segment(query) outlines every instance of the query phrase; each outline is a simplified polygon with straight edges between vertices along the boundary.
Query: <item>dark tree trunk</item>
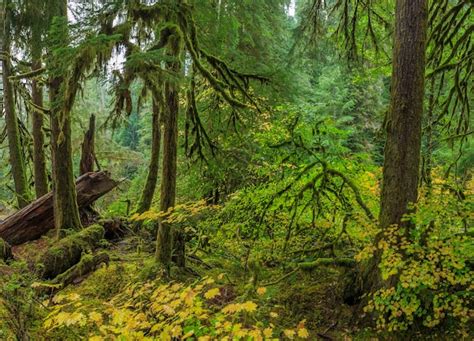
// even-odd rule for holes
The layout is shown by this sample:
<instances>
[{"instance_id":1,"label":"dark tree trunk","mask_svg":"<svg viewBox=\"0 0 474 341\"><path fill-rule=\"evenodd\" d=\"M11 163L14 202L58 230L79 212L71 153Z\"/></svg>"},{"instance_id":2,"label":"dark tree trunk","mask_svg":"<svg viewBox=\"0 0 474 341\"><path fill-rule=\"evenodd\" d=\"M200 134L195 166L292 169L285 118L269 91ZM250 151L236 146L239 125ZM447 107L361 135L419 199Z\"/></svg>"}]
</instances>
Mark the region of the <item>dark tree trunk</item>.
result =
<instances>
[{"instance_id":1,"label":"dark tree trunk","mask_svg":"<svg viewBox=\"0 0 474 341\"><path fill-rule=\"evenodd\" d=\"M424 90L425 56L427 29L427 0L396 0L396 22L393 57L393 66L391 92L391 106L387 122L387 136L384 153L384 164L380 219L381 228L385 228L393 224L402 225L401 219L408 211L408 204L417 202L417 192L420 167L421 128L423 109Z\"/></svg>"},{"instance_id":2,"label":"dark tree trunk","mask_svg":"<svg viewBox=\"0 0 474 341\"><path fill-rule=\"evenodd\" d=\"M95 154L95 114L91 114L89 121L89 126L87 132L85 133L82 145L80 165L80 175L90 172L94 172Z\"/></svg>"},{"instance_id":3,"label":"dark tree trunk","mask_svg":"<svg viewBox=\"0 0 474 341\"><path fill-rule=\"evenodd\" d=\"M72 154L70 104L64 102L66 94L63 73L67 67L59 56L54 56L51 60L48 66L52 76L49 81L49 91L51 107L51 144L53 164L53 189L55 226L57 231L64 228L80 229L81 224L74 181ZM56 28L64 29L65 34L57 31L53 33L62 36L51 39L58 46L51 46L50 54L54 54L54 49L63 48L68 45L67 32L67 6L65 0L60 0L55 10Z\"/></svg>"},{"instance_id":4,"label":"dark tree trunk","mask_svg":"<svg viewBox=\"0 0 474 341\"><path fill-rule=\"evenodd\" d=\"M157 182L158 176L159 162L159 158L161 143L161 126L160 117L159 106L155 99L153 99L152 116L152 141L150 161L149 165L147 178L142 194L140 201L137 208L137 213L142 213L149 210L151 206Z\"/></svg>"},{"instance_id":5,"label":"dark tree trunk","mask_svg":"<svg viewBox=\"0 0 474 341\"><path fill-rule=\"evenodd\" d=\"M381 210L379 220L382 231L376 236L375 245L383 238L385 230L392 225L409 228L409 224L402 221L403 215L409 212L409 203L417 202L417 194L420 165L421 143L421 127L423 112L425 61L425 55L427 28L427 0L396 0L396 8L391 95L391 105L387 120L387 136L386 140L381 201ZM369 297L367 293L374 292L381 288L395 285L397 279L395 275L386 280L382 279L379 267L383 250L377 249L369 263L361 266L345 287L344 297L346 302L351 304L360 303L364 304Z\"/></svg>"},{"instance_id":6,"label":"dark tree trunk","mask_svg":"<svg viewBox=\"0 0 474 341\"><path fill-rule=\"evenodd\" d=\"M376 238L376 245L383 237L385 229L392 225L410 228L409 224L402 221L402 217L409 212L409 204L417 202L417 194L420 168L421 148L421 127L423 112L426 38L427 34L427 0L396 0L396 23L394 40L391 94L391 105L387 120L387 135L384 153L383 180L381 198L381 210L379 220L382 231ZM364 269L363 274L364 291L374 291L384 286L390 286L395 284L397 279L394 275L386 281L382 280L378 266L383 252L378 250L368 266Z\"/></svg>"},{"instance_id":7,"label":"dark tree trunk","mask_svg":"<svg viewBox=\"0 0 474 341\"><path fill-rule=\"evenodd\" d=\"M39 238L50 230L54 228L53 201L53 194L50 192L7 218L0 223L0 237L12 245L17 245ZM106 172L99 172L95 173L87 173L77 179L76 185L78 197L78 205L81 207L88 207L96 200L110 191L117 185L116 181L112 180Z\"/></svg>"},{"instance_id":8,"label":"dark tree trunk","mask_svg":"<svg viewBox=\"0 0 474 341\"><path fill-rule=\"evenodd\" d=\"M18 205L21 208L27 205L29 201L29 193L24 160L21 148L21 144L18 123L18 119L15 110L12 85L9 79L11 75L11 64L9 59L10 47L10 34L9 29L10 11L6 9L4 14L5 20L4 24L5 29L2 48L5 53L2 60L2 73L4 109L6 129L9 151L11 170L13 177L16 197Z\"/></svg>"},{"instance_id":9,"label":"dark tree trunk","mask_svg":"<svg viewBox=\"0 0 474 341\"><path fill-rule=\"evenodd\" d=\"M49 192L48 186L45 151L44 144L43 123L44 121L43 114L39 109L34 108L32 112L32 125L33 147L34 179L36 198L38 198ZM36 27L33 28L31 45L33 62L32 63L32 71L38 70L42 68L41 57L41 35ZM42 86L36 79L32 79L32 100L34 107L39 107L43 107L43 91Z\"/></svg>"},{"instance_id":10,"label":"dark tree trunk","mask_svg":"<svg viewBox=\"0 0 474 341\"><path fill-rule=\"evenodd\" d=\"M171 81L167 81L165 85L165 100L166 106L163 123L164 127L163 142L163 159L161 185L160 211L166 212L175 205L177 168L177 153L179 98L179 86ZM168 269L171 262L173 247L173 235L170 224L165 222L166 216L159 223L157 238L156 257L159 263ZM171 37L171 43L170 52L174 58L179 58L179 43L176 37ZM180 70L180 62L176 61L169 64L170 70L177 74ZM183 250L176 250L175 254L180 255ZM183 261L178 261L177 263L184 265L184 258Z\"/></svg>"}]
</instances>

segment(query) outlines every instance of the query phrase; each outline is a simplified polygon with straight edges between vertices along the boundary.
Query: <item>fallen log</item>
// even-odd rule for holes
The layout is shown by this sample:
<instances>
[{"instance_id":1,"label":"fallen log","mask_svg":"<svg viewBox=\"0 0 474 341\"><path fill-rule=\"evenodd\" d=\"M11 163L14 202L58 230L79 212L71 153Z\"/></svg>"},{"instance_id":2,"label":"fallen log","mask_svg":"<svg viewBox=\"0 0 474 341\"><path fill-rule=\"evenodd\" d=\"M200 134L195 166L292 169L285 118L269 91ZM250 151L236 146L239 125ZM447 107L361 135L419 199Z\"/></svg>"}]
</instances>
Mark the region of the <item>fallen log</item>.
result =
<instances>
[{"instance_id":1,"label":"fallen log","mask_svg":"<svg viewBox=\"0 0 474 341\"><path fill-rule=\"evenodd\" d=\"M109 265L110 259L109 254L102 252L95 255L87 254L82 255L80 262L75 265L63 273L58 276L51 282L55 284L60 284L62 288L70 284L75 283L85 276L96 270L96 268L103 264Z\"/></svg>"},{"instance_id":2,"label":"fallen log","mask_svg":"<svg viewBox=\"0 0 474 341\"><path fill-rule=\"evenodd\" d=\"M97 224L88 227L78 232L72 234L59 240L38 258L37 265L37 271L39 276L44 279L52 279L66 271L78 263L81 259L82 254L95 249L104 237L105 231L103 227Z\"/></svg>"},{"instance_id":3,"label":"fallen log","mask_svg":"<svg viewBox=\"0 0 474 341\"><path fill-rule=\"evenodd\" d=\"M54 227L54 219L52 194L51 192L34 201L27 206L8 217L4 221L0 222L0 238L2 238L11 245L18 245L39 238ZM101 171L99 172L89 172L79 177L76 182L77 201L80 208L88 207L96 200L110 191L119 183L109 177L108 172Z\"/></svg>"}]
</instances>

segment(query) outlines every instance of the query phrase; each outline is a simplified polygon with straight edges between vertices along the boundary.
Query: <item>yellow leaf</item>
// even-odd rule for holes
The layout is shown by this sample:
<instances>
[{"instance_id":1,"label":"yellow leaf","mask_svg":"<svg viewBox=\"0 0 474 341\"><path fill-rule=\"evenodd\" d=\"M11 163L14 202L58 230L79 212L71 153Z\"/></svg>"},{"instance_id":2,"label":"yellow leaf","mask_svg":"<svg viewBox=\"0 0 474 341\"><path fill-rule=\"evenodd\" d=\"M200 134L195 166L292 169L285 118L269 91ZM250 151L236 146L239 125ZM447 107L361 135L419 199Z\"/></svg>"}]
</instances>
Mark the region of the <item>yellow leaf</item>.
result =
<instances>
[{"instance_id":1,"label":"yellow leaf","mask_svg":"<svg viewBox=\"0 0 474 341\"><path fill-rule=\"evenodd\" d=\"M171 336L175 337L179 337L182 333L182 329L181 326L178 325L174 327L173 328L171 332Z\"/></svg>"},{"instance_id":2,"label":"yellow leaf","mask_svg":"<svg viewBox=\"0 0 474 341\"><path fill-rule=\"evenodd\" d=\"M67 296L67 298L71 301L75 301L79 300L81 296L80 295L76 293L73 293Z\"/></svg>"},{"instance_id":3,"label":"yellow leaf","mask_svg":"<svg viewBox=\"0 0 474 341\"><path fill-rule=\"evenodd\" d=\"M298 334L297 332L298 337L305 339L309 337L309 334L306 328L303 327L303 328L298 329Z\"/></svg>"},{"instance_id":4,"label":"yellow leaf","mask_svg":"<svg viewBox=\"0 0 474 341\"><path fill-rule=\"evenodd\" d=\"M270 312L270 316L273 318L275 318L279 316L278 313L274 312Z\"/></svg>"},{"instance_id":5,"label":"yellow leaf","mask_svg":"<svg viewBox=\"0 0 474 341\"><path fill-rule=\"evenodd\" d=\"M293 339L296 333L294 330L290 329L285 329L284 332L285 336L289 338L289 339Z\"/></svg>"},{"instance_id":6,"label":"yellow leaf","mask_svg":"<svg viewBox=\"0 0 474 341\"><path fill-rule=\"evenodd\" d=\"M103 337L99 336L92 336L91 338L90 336L88 340L91 341L102 341L104 340Z\"/></svg>"},{"instance_id":7,"label":"yellow leaf","mask_svg":"<svg viewBox=\"0 0 474 341\"><path fill-rule=\"evenodd\" d=\"M223 313L230 314L234 313L241 310L241 309L240 305L236 304L230 304L226 306L222 309L222 311Z\"/></svg>"},{"instance_id":8,"label":"yellow leaf","mask_svg":"<svg viewBox=\"0 0 474 341\"><path fill-rule=\"evenodd\" d=\"M266 287L260 287L257 289L257 293L260 295L264 295L265 294L267 290Z\"/></svg>"},{"instance_id":9,"label":"yellow leaf","mask_svg":"<svg viewBox=\"0 0 474 341\"><path fill-rule=\"evenodd\" d=\"M244 310L245 310L249 312L253 312L256 311L258 305L251 301L248 301L242 304L243 311Z\"/></svg>"},{"instance_id":10,"label":"yellow leaf","mask_svg":"<svg viewBox=\"0 0 474 341\"><path fill-rule=\"evenodd\" d=\"M265 328L263 331L263 335L267 338L268 338L272 337L273 333L273 329L269 327Z\"/></svg>"},{"instance_id":11,"label":"yellow leaf","mask_svg":"<svg viewBox=\"0 0 474 341\"><path fill-rule=\"evenodd\" d=\"M170 316L175 314L175 310L169 306L167 305L163 305L163 310L165 313L166 314Z\"/></svg>"},{"instance_id":12,"label":"yellow leaf","mask_svg":"<svg viewBox=\"0 0 474 341\"><path fill-rule=\"evenodd\" d=\"M220 289L219 288L215 288L208 290L204 295L204 297L207 299L211 299L215 297L220 294Z\"/></svg>"},{"instance_id":13,"label":"yellow leaf","mask_svg":"<svg viewBox=\"0 0 474 341\"><path fill-rule=\"evenodd\" d=\"M101 314L97 312L92 312L90 313L89 314L89 319L96 323L96 324L100 326L102 324L103 320L102 314Z\"/></svg>"}]
</instances>

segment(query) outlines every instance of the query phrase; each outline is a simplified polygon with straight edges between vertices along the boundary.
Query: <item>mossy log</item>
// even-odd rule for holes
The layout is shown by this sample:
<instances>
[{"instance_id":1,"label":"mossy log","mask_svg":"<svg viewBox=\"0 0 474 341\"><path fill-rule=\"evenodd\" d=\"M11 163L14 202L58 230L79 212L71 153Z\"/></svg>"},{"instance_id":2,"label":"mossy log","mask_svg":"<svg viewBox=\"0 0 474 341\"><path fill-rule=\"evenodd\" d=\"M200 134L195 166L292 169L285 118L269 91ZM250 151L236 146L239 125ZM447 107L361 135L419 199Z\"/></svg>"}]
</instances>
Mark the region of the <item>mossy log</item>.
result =
<instances>
[{"instance_id":1,"label":"mossy log","mask_svg":"<svg viewBox=\"0 0 474 341\"><path fill-rule=\"evenodd\" d=\"M71 235L61 239L57 242L44 253L40 255L37 264L37 268L39 276L44 279L52 279L68 270L79 262L83 253L87 252L96 248L100 240L104 238L105 232L104 228L102 226L95 224Z\"/></svg>"},{"instance_id":2,"label":"mossy log","mask_svg":"<svg viewBox=\"0 0 474 341\"><path fill-rule=\"evenodd\" d=\"M47 295L51 296L64 288L68 285L78 283L88 275L93 272L102 264L108 265L110 261L109 254L102 252L95 255L89 254L83 254L81 258L80 262L56 277L52 280L41 283L37 282L34 287L37 294L42 295Z\"/></svg>"},{"instance_id":3,"label":"mossy log","mask_svg":"<svg viewBox=\"0 0 474 341\"><path fill-rule=\"evenodd\" d=\"M110 258L108 254L104 252L102 252L95 255L90 254L86 254L82 255L80 262L56 277L53 281L54 284L61 284L63 287L71 284L78 279L92 272L100 265L104 263L108 265L110 261Z\"/></svg>"},{"instance_id":4,"label":"mossy log","mask_svg":"<svg viewBox=\"0 0 474 341\"><path fill-rule=\"evenodd\" d=\"M5 241L1 238L0 239L0 260L1 260L5 261L13 258L12 251L10 245Z\"/></svg>"},{"instance_id":5,"label":"mossy log","mask_svg":"<svg viewBox=\"0 0 474 341\"><path fill-rule=\"evenodd\" d=\"M351 268L355 266L356 265L356 261L352 258L319 258L313 261L303 262L298 264L298 267L303 270L311 270L317 267L322 266L329 265L345 267Z\"/></svg>"},{"instance_id":6,"label":"mossy log","mask_svg":"<svg viewBox=\"0 0 474 341\"><path fill-rule=\"evenodd\" d=\"M18 245L39 238L54 227L53 202L52 193L50 192L8 217L0 223L0 236L11 245ZM87 173L78 178L76 182L77 200L80 208L89 207L93 202L113 189L118 183L109 177L108 172L100 171L102 172L93 172Z\"/></svg>"}]
</instances>

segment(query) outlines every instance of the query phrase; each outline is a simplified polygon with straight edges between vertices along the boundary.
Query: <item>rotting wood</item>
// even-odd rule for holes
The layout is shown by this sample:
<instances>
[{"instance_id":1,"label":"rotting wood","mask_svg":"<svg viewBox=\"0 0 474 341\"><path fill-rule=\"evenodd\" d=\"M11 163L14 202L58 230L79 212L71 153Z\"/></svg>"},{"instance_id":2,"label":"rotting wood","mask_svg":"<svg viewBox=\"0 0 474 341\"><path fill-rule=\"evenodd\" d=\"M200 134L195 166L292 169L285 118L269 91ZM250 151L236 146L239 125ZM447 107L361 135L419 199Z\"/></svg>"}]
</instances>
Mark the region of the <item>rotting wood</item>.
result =
<instances>
[{"instance_id":1,"label":"rotting wood","mask_svg":"<svg viewBox=\"0 0 474 341\"><path fill-rule=\"evenodd\" d=\"M11 245L18 245L39 238L50 230L54 228L54 222L52 192L50 192L8 217L2 222L0 222L0 238L2 238ZM93 172L87 173L78 178L76 182L76 188L79 207L87 207L117 186L118 182L110 178L109 172L102 171L100 172Z\"/></svg>"}]
</instances>

